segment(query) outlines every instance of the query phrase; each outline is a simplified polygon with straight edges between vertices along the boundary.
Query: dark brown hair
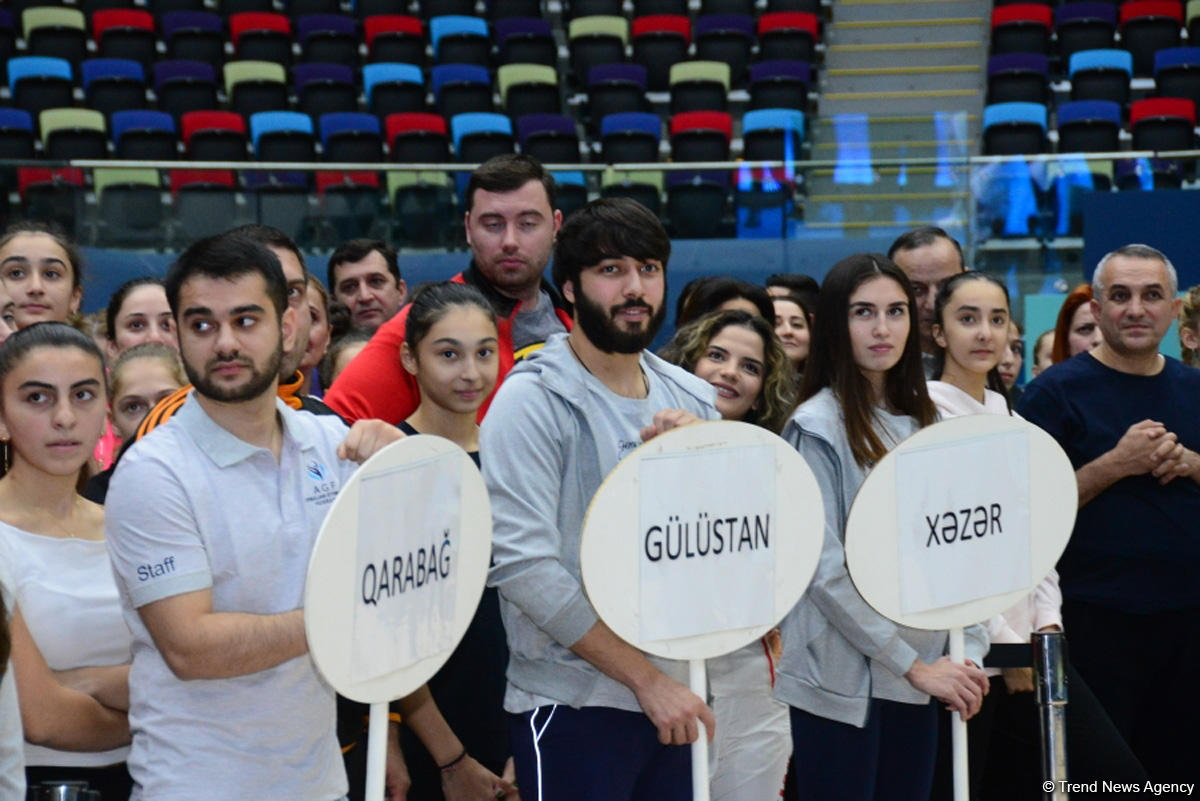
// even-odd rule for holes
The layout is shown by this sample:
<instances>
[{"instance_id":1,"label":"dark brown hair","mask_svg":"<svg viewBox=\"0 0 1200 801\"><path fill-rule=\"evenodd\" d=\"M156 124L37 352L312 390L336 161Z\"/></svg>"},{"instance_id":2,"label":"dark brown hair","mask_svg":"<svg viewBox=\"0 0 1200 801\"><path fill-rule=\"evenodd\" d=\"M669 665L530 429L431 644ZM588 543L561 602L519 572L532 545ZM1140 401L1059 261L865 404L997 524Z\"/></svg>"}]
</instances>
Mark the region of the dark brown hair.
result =
<instances>
[{"instance_id":1,"label":"dark brown hair","mask_svg":"<svg viewBox=\"0 0 1200 801\"><path fill-rule=\"evenodd\" d=\"M532 157L524 154L502 154L489 159L472 172L468 181L465 196L466 209L468 213L472 210L475 191L480 189L494 193L514 192L531 181L537 181L541 183L546 193L549 206L553 211L556 207L556 195L554 178L550 172L544 169L541 163Z\"/></svg>"},{"instance_id":2,"label":"dark brown hair","mask_svg":"<svg viewBox=\"0 0 1200 801\"><path fill-rule=\"evenodd\" d=\"M855 363L849 329L849 301L855 290L869 280L878 277L888 277L901 287L906 297L910 322L908 335L900 360L885 376L884 397L893 410L913 417L921 428L936 421L936 410L927 393L920 347L920 338L915 297L907 277L892 261L880 254L857 254L840 261L830 270L821 287L812 334L812 342L800 394L801 403L828 386L832 390L841 407L849 446L859 466L874 464L889 450L874 430L875 401L869 382Z\"/></svg>"}]
</instances>

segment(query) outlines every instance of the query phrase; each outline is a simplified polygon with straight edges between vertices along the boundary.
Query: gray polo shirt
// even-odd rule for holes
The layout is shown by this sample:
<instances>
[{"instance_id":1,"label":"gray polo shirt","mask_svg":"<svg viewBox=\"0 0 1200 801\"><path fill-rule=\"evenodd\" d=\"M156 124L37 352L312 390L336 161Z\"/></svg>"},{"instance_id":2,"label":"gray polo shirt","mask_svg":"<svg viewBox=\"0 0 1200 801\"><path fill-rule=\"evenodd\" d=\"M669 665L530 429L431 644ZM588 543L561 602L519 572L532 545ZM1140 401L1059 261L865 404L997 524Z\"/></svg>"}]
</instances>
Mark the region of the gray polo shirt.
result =
<instances>
[{"instance_id":1,"label":"gray polo shirt","mask_svg":"<svg viewBox=\"0 0 1200 801\"><path fill-rule=\"evenodd\" d=\"M126 452L112 478L106 505L106 533L125 617L133 636L129 718L134 740L127 765L136 783L132 798L160 801L260 801L265 798L325 800L342 798L348 788L335 735L335 697L307 655L256 673L220 680L180 680L168 667L139 616L138 607L179 594L211 588L214 612L273 614L300 608L310 552L328 509L356 465L338 460L335 451L348 430L338 418L295 411L276 401L284 433L279 463L270 451L247 444L214 422L191 395L176 415Z\"/></svg>"}]
</instances>

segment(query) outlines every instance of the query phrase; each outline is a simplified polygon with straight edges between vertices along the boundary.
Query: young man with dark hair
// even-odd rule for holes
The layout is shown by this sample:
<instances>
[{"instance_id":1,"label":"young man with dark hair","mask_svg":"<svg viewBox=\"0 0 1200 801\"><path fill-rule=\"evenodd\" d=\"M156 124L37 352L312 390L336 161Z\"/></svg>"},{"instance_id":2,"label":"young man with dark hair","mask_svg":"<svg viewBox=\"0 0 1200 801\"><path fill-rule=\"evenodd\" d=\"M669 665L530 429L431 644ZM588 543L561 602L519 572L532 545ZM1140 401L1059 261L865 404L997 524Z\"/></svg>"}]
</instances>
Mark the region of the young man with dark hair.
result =
<instances>
[{"instance_id":1,"label":"young man with dark hair","mask_svg":"<svg viewBox=\"0 0 1200 801\"><path fill-rule=\"evenodd\" d=\"M288 284L275 253L243 234L225 234L195 242L171 268L165 285L179 334L181 358L194 389L170 421L139 441L120 460L107 497L106 532L126 618L136 640L130 685L130 717L135 741L128 761L137 799L264 798L340 799L348 789L334 730L334 695L308 659L301 604L309 554L330 503L359 462L401 435L382 421L363 421L349 431L334 415L320 417L290 409L276 394L284 353L296 348L295 310L287 304Z\"/></svg>"},{"instance_id":2,"label":"young man with dark hair","mask_svg":"<svg viewBox=\"0 0 1200 801\"><path fill-rule=\"evenodd\" d=\"M711 737L715 726L711 710L685 686L686 664L647 656L618 638L597 616L583 592L579 561L580 532L586 507L605 476L627 452L656 434L701 419L717 419L712 386L645 351L663 321L669 239L657 218L632 199L595 200L571 216L560 232L554 259L554 282L575 307L572 332L553 336L540 351L514 367L482 426L480 447L494 518L492 585L498 587L510 649L506 699L518 783L525 801L570 797L581 801L690 800L690 752L685 746L698 736L697 718L703 721Z\"/></svg>"},{"instance_id":3,"label":"young man with dark hair","mask_svg":"<svg viewBox=\"0 0 1200 801\"><path fill-rule=\"evenodd\" d=\"M556 210L553 177L535 160L528 156L508 154L492 158L473 172L467 188L464 224L473 259L467 269L449 280L476 286L491 302L498 316L500 379L524 356L542 346L550 335L567 330L571 324L568 306L557 292L542 279L563 216ZM399 423L419 406L420 394L415 379L402 369L396 356L404 339L407 311L403 309L378 329L374 337L327 391L323 399L346 419L375 417ZM482 418L491 398L479 410Z\"/></svg>"},{"instance_id":4,"label":"young man with dark hair","mask_svg":"<svg viewBox=\"0 0 1200 801\"><path fill-rule=\"evenodd\" d=\"M816 307L819 294L819 283L812 276L796 273L770 274L765 283L765 288L769 296L773 298L780 298L795 295L801 298L807 308L811 309Z\"/></svg>"},{"instance_id":5,"label":"young man with dark hair","mask_svg":"<svg viewBox=\"0 0 1200 801\"><path fill-rule=\"evenodd\" d=\"M328 263L327 283L335 300L350 308L353 326L372 332L396 314L407 300L407 286L400 273L396 251L383 241L368 239L354 239L340 245L332 254Z\"/></svg>"},{"instance_id":6,"label":"young man with dark hair","mask_svg":"<svg viewBox=\"0 0 1200 801\"><path fill-rule=\"evenodd\" d=\"M922 353L924 354L927 378L932 366L932 356L938 350L932 334L932 325L935 320L934 303L940 285L947 279L966 270L960 244L944 230L938 227L929 226L912 230L901 235L892 243L887 255L905 273L913 287L918 306Z\"/></svg>"}]
</instances>

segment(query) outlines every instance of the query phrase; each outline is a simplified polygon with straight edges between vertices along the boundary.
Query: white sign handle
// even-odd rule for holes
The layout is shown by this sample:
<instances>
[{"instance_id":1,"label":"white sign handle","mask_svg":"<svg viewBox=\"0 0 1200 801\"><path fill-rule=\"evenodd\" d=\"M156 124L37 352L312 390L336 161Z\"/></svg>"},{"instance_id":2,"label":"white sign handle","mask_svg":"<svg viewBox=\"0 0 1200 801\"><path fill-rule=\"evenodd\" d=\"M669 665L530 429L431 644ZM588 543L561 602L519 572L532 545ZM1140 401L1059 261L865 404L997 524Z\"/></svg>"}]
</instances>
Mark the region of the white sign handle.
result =
<instances>
[{"instance_id":1,"label":"white sign handle","mask_svg":"<svg viewBox=\"0 0 1200 801\"><path fill-rule=\"evenodd\" d=\"M967 725L960 713L954 711L951 716L952 751L953 759L954 801L969 801L969 778ZM949 655L952 662L962 665L966 663L964 632L962 627L954 627L949 630Z\"/></svg>"},{"instance_id":2,"label":"white sign handle","mask_svg":"<svg viewBox=\"0 0 1200 801\"><path fill-rule=\"evenodd\" d=\"M708 758L708 735L704 723L698 719L699 737L691 744L693 801L710 801L709 767ZM690 689L704 701L707 697L706 661L692 658L689 662L689 673Z\"/></svg>"},{"instance_id":3,"label":"white sign handle","mask_svg":"<svg viewBox=\"0 0 1200 801\"><path fill-rule=\"evenodd\" d=\"M384 702L370 704L367 751L366 779L365 784L365 801L384 801L384 778L386 762L386 750L389 721L388 713L389 705Z\"/></svg>"}]
</instances>

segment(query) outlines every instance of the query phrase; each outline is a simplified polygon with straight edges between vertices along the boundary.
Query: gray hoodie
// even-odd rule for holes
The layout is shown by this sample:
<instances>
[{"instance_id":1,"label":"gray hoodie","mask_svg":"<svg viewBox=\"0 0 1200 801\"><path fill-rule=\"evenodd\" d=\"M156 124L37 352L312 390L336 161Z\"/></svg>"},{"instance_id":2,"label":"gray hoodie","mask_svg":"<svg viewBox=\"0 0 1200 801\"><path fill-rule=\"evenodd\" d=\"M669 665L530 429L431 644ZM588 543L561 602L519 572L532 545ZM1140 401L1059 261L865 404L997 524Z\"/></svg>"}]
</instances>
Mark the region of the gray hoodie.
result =
<instances>
[{"instance_id":1,"label":"gray hoodie","mask_svg":"<svg viewBox=\"0 0 1200 801\"><path fill-rule=\"evenodd\" d=\"M930 697L913 687L903 676L917 658L930 663L945 653L948 638L946 631L926 631L901 626L881 616L858 594L847 572L843 547L845 525L852 502L868 471L857 464L846 436L841 408L830 388L825 388L800 406L785 427L783 437L803 455L816 476L823 497L825 514L825 539L819 563L809 588L781 624L783 655L776 669L775 696L788 704L820 716L860 727L865 725L870 697L915 704L927 703ZM886 445L894 446L918 429L914 418L877 411L876 430ZM967 657L980 665L988 648L985 628L973 625L965 630Z\"/></svg>"},{"instance_id":2,"label":"gray hoodie","mask_svg":"<svg viewBox=\"0 0 1200 801\"><path fill-rule=\"evenodd\" d=\"M561 334L551 337L543 348L517 365L507 376L492 403L481 429L480 452L494 520L492 565L488 583L498 589L510 650L506 709L511 712L529 711L542 698L572 706L609 706L640 712L634 693L569 650L599 619L583 591L579 561L580 533L587 506L604 478L590 421L600 413L586 383L589 377ZM711 385L645 351L640 361L648 376L673 400L668 408L680 408L706 419L717 419ZM686 681L686 663L650 657L652 662L673 677Z\"/></svg>"}]
</instances>

